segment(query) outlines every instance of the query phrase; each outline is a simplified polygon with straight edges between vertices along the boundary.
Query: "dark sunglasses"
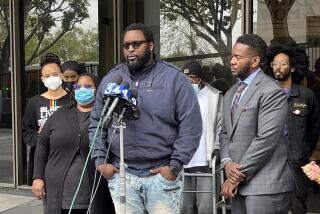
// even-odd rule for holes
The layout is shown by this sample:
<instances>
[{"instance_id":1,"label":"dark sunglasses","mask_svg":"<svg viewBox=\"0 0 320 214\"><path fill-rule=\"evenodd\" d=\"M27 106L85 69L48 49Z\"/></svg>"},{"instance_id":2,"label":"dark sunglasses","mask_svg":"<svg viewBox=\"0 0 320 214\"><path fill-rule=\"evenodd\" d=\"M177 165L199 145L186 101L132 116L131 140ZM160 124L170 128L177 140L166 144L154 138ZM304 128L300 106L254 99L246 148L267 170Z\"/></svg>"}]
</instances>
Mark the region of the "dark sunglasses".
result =
<instances>
[{"instance_id":1,"label":"dark sunglasses","mask_svg":"<svg viewBox=\"0 0 320 214\"><path fill-rule=\"evenodd\" d=\"M87 88L91 88L92 86L88 84L82 86L79 84L74 84L73 86L74 90L78 90L82 87Z\"/></svg>"},{"instance_id":2,"label":"dark sunglasses","mask_svg":"<svg viewBox=\"0 0 320 214\"><path fill-rule=\"evenodd\" d=\"M144 43L149 42L145 40L143 41L137 41L127 42L122 44L122 47L127 50L131 47L129 46L132 46L132 48L137 49Z\"/></svg>"}]
</instances>

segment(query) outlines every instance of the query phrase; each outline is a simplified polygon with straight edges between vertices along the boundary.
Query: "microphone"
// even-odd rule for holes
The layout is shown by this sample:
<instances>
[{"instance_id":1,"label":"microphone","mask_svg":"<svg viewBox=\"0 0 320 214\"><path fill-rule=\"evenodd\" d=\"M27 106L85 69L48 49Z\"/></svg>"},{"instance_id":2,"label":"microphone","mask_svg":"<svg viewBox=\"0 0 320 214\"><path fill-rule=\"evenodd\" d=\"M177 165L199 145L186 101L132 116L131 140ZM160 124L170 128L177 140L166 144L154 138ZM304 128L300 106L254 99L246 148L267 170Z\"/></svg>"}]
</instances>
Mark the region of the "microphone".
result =
<instances>
[{"instance_id":1,"label":"microphone","mask_svg":"<svg viewBox=\"0 0 320 214\"><path fill-rule=\"evenodd\" d=\"M105 113L108 107L110 102L111 102L111 97L106 95L110 94L114 88L118 86L122 81L122 79L123 79L121 75L117 75L114 77L113 78L109 84L108 82L107 88L104 93L104 98L105 100L105 96L106 96L105 104L104 105L103 109L101 113L101 116L102 118Z\"/></svg>"},{"instance_id":2,"label":"microphone","mask_svg":"<svg viewBox=\"0 0 320 214\"><path fill-rule=\"evenodd\" d=\"M137 104L138 91L135 89L131 89L131 98L129 98L129 100L132 104L136 106Z\"/></svg>"},{"instance_id":3,"label":"microphone","mask_svg":"<svg viewBox=\"0 0 320 214\"><path fill-rule=\"evenodd\" d=\"M138 91L135 89L131 89L132 97L128 100L133 104L132 108L133 112L132 113L132 119L137 120L140 116L140 112L138 106L137 108L137 103Z\"/></svg>"},{"instance_id":4,"label":"microphone","mask_svg":"<svg viewBox=\"0 0 320 214\"><path fill-rule=\"evenodd\" d=\"M129 84L127 81L123 81L120 85L114 88L110 94L109 97L112 98L114 97L113 101L107 112L107 113L104 119L103 120L102 124L106 124L107 128L112 119L112 115L118 104L120 100L125 100L126 103L128 95L129 95L131 96L131 92L129 90Z\"/></svg>"}]
</instances>

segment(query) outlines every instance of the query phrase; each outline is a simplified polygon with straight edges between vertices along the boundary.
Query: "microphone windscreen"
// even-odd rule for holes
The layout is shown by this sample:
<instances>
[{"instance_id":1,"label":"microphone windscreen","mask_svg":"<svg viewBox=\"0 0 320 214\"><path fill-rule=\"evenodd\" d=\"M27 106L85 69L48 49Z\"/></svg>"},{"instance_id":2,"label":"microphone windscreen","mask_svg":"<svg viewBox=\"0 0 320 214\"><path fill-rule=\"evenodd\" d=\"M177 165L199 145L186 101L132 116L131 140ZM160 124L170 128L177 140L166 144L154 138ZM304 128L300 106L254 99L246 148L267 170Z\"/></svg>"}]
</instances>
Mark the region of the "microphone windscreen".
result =
<instances>
[{"instance_id":1,"label":"microphone windscreen","mask_svg":"<svg viewBox=\"0 0 320 214\"><path fill-rule=\"evenodd\" d=\"M121 75L117 75L112 78L111 83L116 83L118 86L122 81L123 79Z\"/></svg>"},{"instance_id":2,"label":"microphone windscreen","mask_svg":"<svg viewBox=\"0 0 320 214\"><path fill-rule=\"evenodd\" d=\"M129 89L130 88L130 84L126 81L122 81L121 85L125 86Z\"/></svg>"},{"instance_id":3,"label":"microphone windscreen","mask_svg":"<svg viewBox=\"0 0 320 214\"><path fill-rule=\"evenodd\" d=\"M138 91L135 89L131 89L131 91L132 97L137 98L138 96Z\"/></svg>"},{"instance_id":4,"label":"microphone windscreen","mask_svg":"<svg viewBox=\"0 0 320 214\"><path fill-rule=\"evenodd\" d=\"M135 89L130 89L130 98L128 99L130 102L136 106L137 104L138 91Z\"/></svg>"},{"instance_id":5,"label":"microphone windscreen","mask_svg":"<svg viewBox=\"0 0 320 214\"><path fill-rule=\"evenodd\" d=\"M119 86L122 81L122 79L123 79L121 75L117 75L113 77L109 83L108 83L106 88L104 92L104 96L106 96L110 95L115 88Z\"/></svg>"}]
</instances>

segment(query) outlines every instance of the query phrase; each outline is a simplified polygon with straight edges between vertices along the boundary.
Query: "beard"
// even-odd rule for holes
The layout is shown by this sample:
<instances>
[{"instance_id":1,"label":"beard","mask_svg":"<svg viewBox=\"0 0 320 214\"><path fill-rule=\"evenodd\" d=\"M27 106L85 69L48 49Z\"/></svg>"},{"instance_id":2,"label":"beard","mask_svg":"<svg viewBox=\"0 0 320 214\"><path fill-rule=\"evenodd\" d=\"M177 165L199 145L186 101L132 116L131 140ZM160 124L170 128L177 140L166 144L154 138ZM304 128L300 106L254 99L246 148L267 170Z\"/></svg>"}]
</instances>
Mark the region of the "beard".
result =
<instances>
[{"instance_id":1,"label":"beard","mask_svg":"<svg viewBox=\"0 0 320 214\"><path fill-rule=\"evenodd\" d=\"M146 48L142 57L136 56L137 58L138 59L134 62L130 62L129 58L128 60L128 55L126 58L126 62L128 67L130 71L138 71L142 69L148 62L151 56L151 52L152 53L148 48Z\"/></svg>"},{"instance_id":2,"label":"beard","mask_svg":"<svg viewBox=\"0 0 320 214\"><path fill-rule=\"evenodd\" d=\"M241 80L245 80L249 75L251 70L251 63L249 62L245 64L242 69L238 72L237 77L241 79Z\"/></svg>"},{"instance_id":3,"label":"beard","mask_svg":"<svg viewBox=\"0 0 320 214\"><path fill-rule=\"evenodd\" d=\"M282 75L275 75L277 74L274 75L276 80L280 82L288 80L291 75L291 73L289 72L287 73L286 73Z\"/></svg>"}]
</instances>

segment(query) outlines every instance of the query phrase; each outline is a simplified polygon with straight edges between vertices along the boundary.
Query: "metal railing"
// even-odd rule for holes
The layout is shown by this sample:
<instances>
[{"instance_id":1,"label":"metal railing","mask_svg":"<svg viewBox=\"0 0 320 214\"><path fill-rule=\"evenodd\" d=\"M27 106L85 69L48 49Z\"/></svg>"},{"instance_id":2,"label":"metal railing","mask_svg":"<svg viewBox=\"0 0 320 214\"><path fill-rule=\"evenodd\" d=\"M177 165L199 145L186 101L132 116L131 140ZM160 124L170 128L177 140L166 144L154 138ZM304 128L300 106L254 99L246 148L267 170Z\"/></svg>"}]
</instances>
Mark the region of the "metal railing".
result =
<instances>
[{"instance_id":1,"label":"metal railing","mask_svg":"<svg viewBox=\"0 0 320 214\"><path fill-rule=\"evenodd\" d=\"M309 60L310 64L309 69L310 71L314 71L314 66L317 59L320 58L320 42L315 42L313 43L299 43L298 45L305 48L306 52L309 57Z\"/></svg>"},{"instance_id":2,"label":"metal railing","mask_svg":"<svg viewBox=\"0 0 320 214\"><path fill-rule=\"evenodd\" d=\"M194 191L184 190L183 192L184 194L193 193L207 193L211 194L213 201L213 214L217 214L218 213L218 209L221 208L222 210L222 214L226 214L227 210L226 199L224 196L221 196L221 200L219 200L219 190L217 187L217 181L220 180L220 185L222 185L224 181L224 175L223 170L222 168L218 169L216 169L216 157L214 157L212 163L212 172L210 173L184 173L184 176L191 177L211 177L212 181L212 188L206 191ZM217 179L217 176L221 177L219 178L221 179Z\"/></svg>"}]
</instances>

